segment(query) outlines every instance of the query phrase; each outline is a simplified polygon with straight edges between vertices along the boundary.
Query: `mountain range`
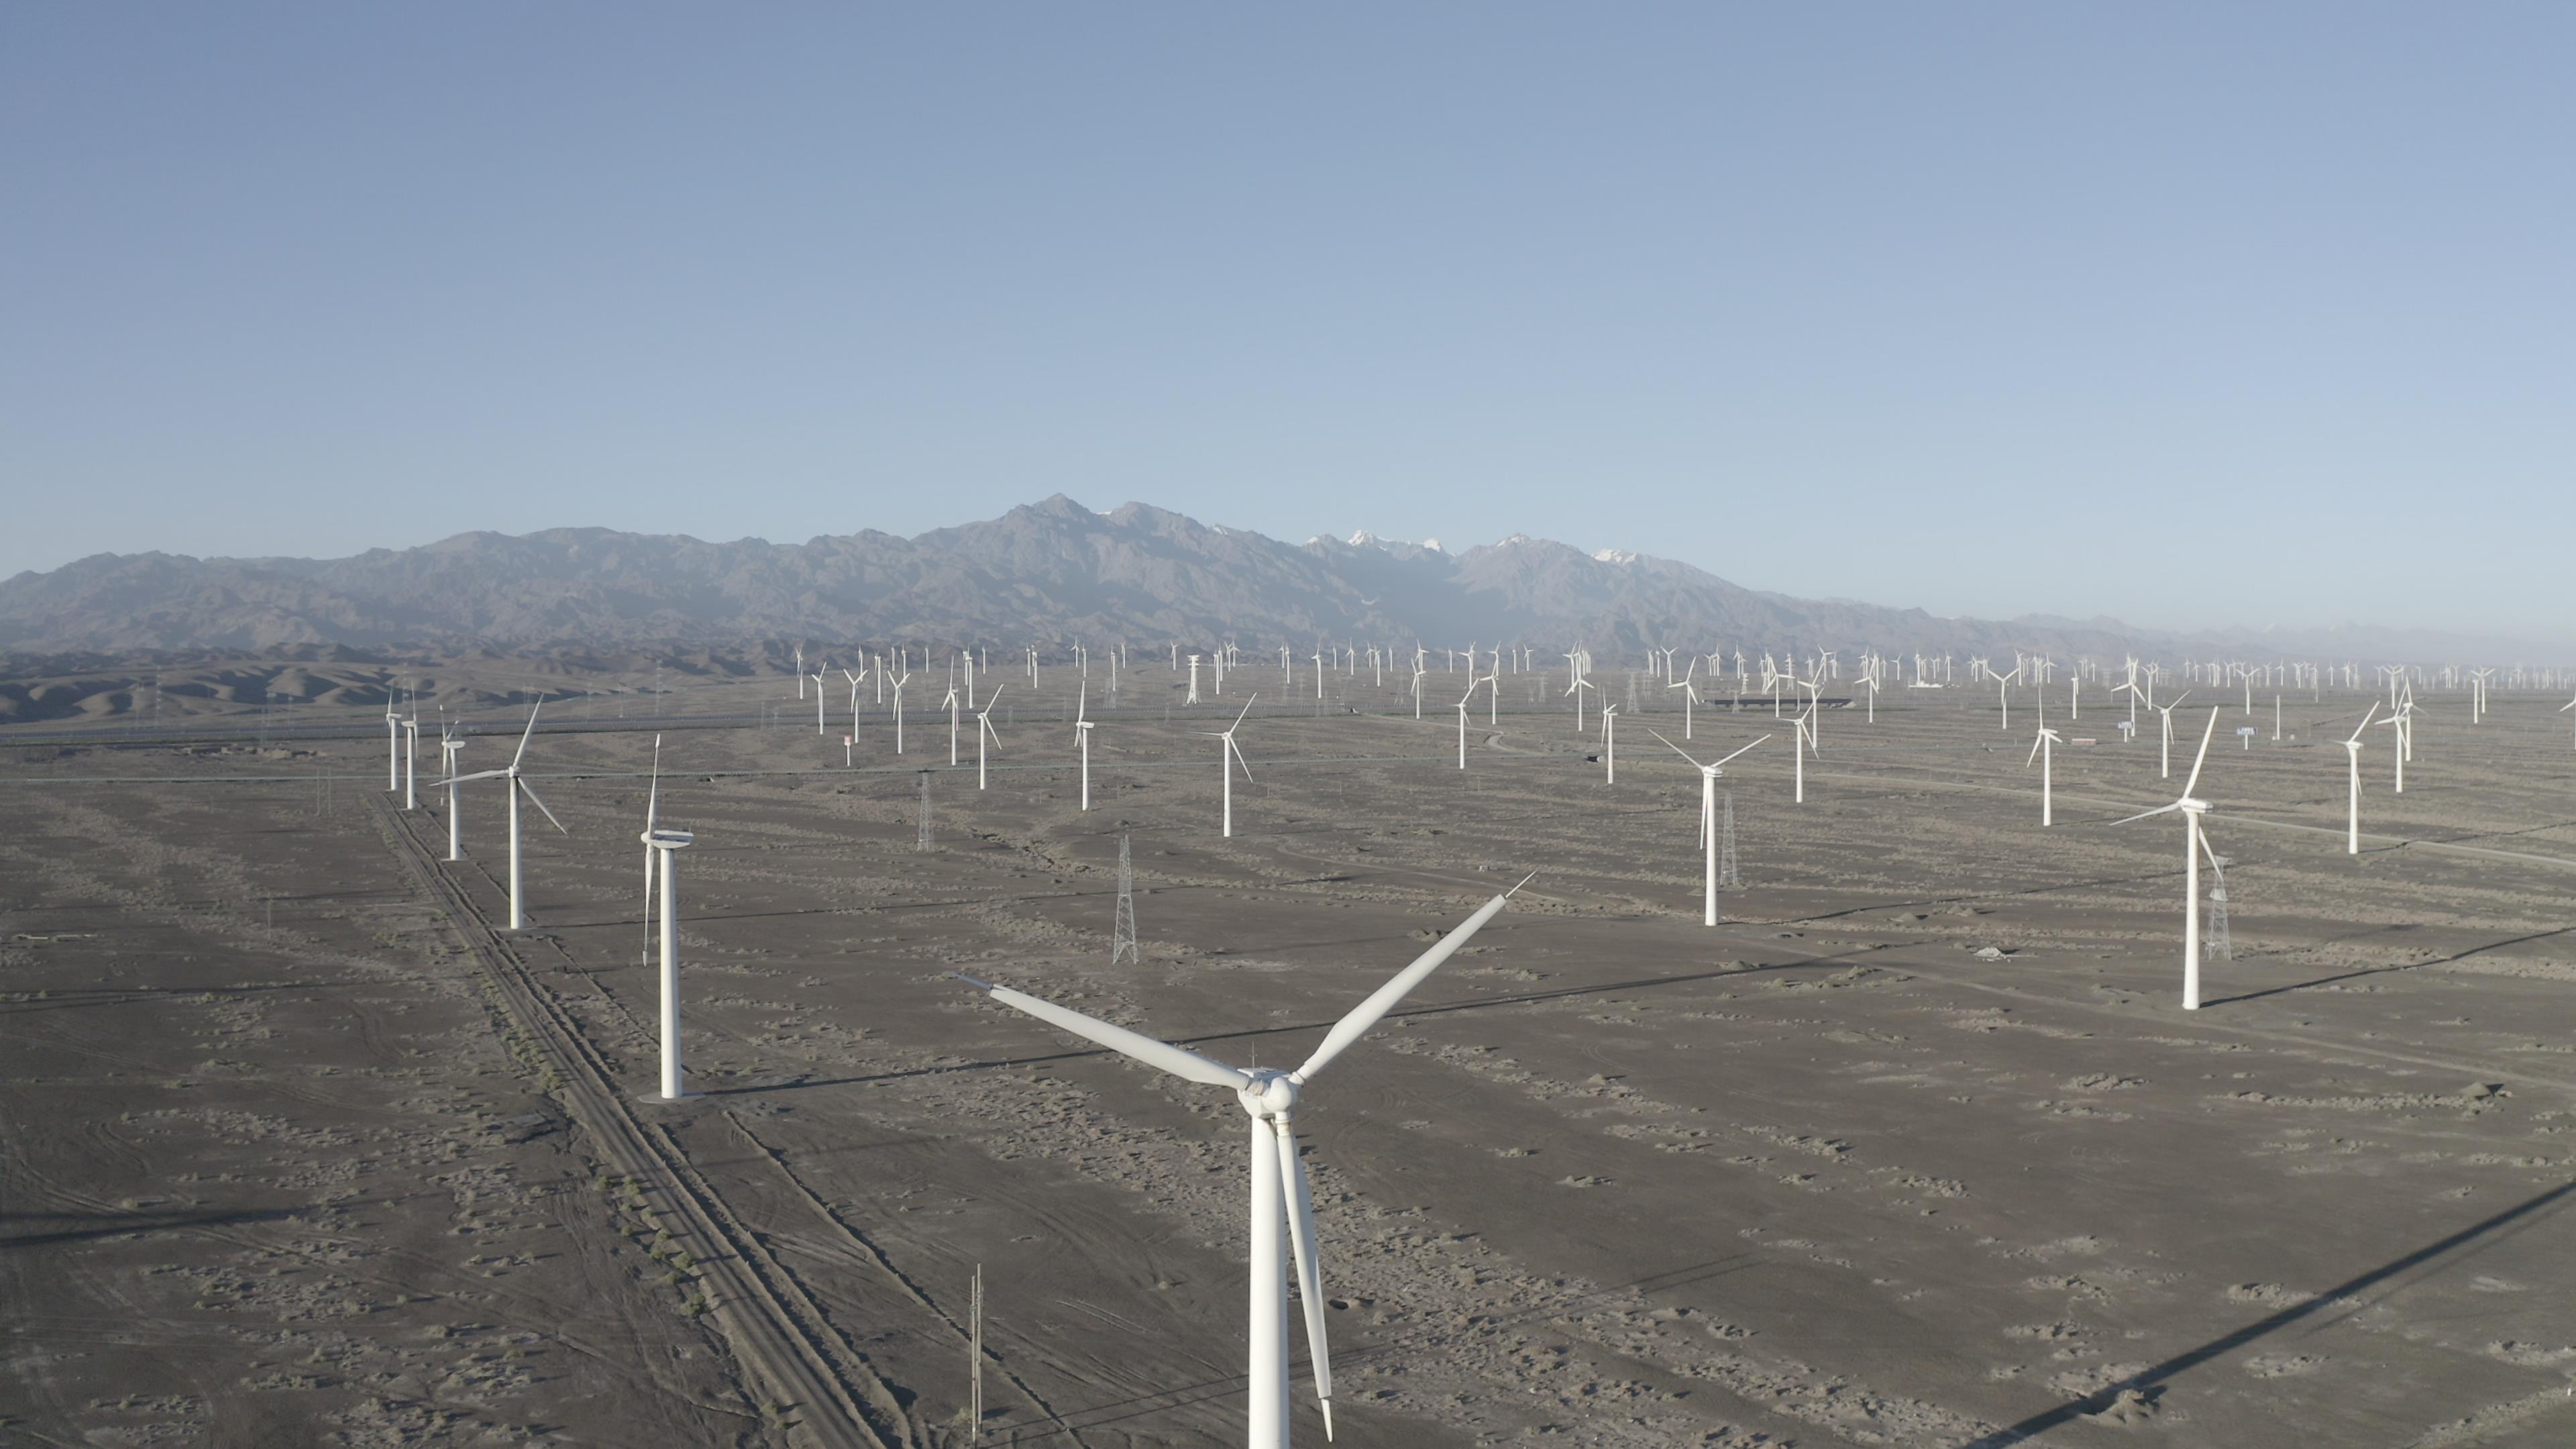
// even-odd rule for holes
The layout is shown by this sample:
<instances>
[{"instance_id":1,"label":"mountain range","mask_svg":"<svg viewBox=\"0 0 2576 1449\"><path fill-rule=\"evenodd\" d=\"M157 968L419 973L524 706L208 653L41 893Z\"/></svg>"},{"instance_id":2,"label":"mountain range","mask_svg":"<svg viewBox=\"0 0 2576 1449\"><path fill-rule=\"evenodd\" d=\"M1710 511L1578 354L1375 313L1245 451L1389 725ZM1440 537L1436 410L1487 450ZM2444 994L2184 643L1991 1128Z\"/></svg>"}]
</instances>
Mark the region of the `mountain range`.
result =
<instances>
[{"instance_id":1,"label":"mountain range","mask_svg":"<svg viewBox=\"0 0 2576 1449\"><path fill-rule=\"evenodd\" d=\"M1515 641L1633 655L1650 645L1783 651L1877 649L1930 654L2220 652L2232 657L2528 658L2530 645L2378 630L2186 636L2040 615L1997 621L1749 590L1682 562L1517 536L1460 551L1358 535L1289 543L1134 502L1099 514L1060 494L987 520L904 538L869 529L787 545L574 528L515 535L471 531L425 546L327 560L103 554L0 582L0 647L16 659L338 649L403 652L872 643L1209 645L1228 638L1248 649L1309 648L1320 638L1459 646Z\"/></svg>"}]
</instances>

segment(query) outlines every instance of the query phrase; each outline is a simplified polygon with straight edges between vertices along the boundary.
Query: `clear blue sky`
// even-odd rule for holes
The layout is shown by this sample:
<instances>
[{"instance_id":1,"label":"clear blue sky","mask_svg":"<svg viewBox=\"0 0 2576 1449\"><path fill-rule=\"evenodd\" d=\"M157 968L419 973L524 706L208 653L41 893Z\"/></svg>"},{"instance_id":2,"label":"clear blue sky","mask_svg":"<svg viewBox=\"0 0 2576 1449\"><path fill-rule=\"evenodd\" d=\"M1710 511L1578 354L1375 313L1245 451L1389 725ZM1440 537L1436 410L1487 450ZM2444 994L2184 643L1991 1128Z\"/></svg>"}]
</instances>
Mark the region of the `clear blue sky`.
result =
<instances>
[{"instance_id":1,"label":"clear blue sky","mask_svg":"<svg viewBox=\"0 0 2576 1449\"><path fill-rule=\"evenodd\" d=\"M913 534L1063 491L1104 510L1132 497L1289 539L1359 528L1462 545L1520 531L1683 558L1748 585L1985 615L2110 612L2150 626L2375 621L2567 638L2576 601L2575 6L2549 5L601 6L12 5L0 11L1 576L99 551L337 554L464 531L582 525L791 540L870 527Z\"/></svg>"}]
</instances>

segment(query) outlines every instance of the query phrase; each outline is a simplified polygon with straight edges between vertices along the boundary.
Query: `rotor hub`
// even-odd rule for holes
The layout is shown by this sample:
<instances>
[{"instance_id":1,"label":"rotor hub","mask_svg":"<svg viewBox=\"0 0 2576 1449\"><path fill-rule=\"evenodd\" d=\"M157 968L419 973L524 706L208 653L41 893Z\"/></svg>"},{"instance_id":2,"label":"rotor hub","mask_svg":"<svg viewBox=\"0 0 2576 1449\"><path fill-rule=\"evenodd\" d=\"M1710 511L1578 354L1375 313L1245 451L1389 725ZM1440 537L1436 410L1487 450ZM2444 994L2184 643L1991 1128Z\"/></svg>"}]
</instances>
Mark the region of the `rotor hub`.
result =
<instances>
[{"instance_id":1,"label":"rotor hub","mask_svg":"<svg viewBox=\"0 0 2576 1449\"><path fill-rule=\"evenodd\" d=\"M1259 1120L1285 1120L1293 1115L1299 1094L1299 1086L1290 1073L1269 1069L1255 1069L1248 1073L1254 1080L1237 1090L1239 1100L1250 1115Z\"/></svg>"}]
</instances>

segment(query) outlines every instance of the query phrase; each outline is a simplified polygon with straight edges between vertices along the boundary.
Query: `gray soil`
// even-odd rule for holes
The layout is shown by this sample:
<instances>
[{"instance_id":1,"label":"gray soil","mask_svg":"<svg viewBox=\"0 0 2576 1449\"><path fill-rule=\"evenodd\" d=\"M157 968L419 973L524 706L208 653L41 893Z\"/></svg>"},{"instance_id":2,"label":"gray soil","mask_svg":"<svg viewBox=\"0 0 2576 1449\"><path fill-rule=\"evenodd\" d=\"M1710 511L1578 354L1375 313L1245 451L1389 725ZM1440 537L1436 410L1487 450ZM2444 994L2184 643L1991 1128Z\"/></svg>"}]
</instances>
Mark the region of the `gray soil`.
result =
<instances>
[{"instance_id":1,"label":"gray soil","mask_svg":"<svg viewBox=\"0 0 2576 1449\"><path fill-rule=\"evenodd\" d=\"M786 698L779 724L667 735L662 820L698 832L680 864L690 1102L653 1105L655 988L640 911L646 725L537 736L527 765L569 837L529 815L530 932L504 938L502 792L466 786L464 864L444 864L443 794L385 795L381 738L222 750L119 739L11 748L1 733L0 1442L36 1444L965 1444L969 1276L985 1274L985 1444L1150 1446L1241 1442L1246 1120L1228 1093L1170 1080L993 1003L945 973L962 970L1243 1063L1293 1064L1336 1017L1490 895L1539 870L1508 911L1307 1092L1300 1120L1321 1228L1342 1445L2560 1445L2576 1440L2570 1151L2576 1055L2576 754L2557 701L2509 695L2473 730L2461 699L2426 696L2405 795L2390 795L2388 730L2363 753L2365 852L2343 853L2344 736L2364 696L2290 701L2287 740L2228 707L2200 789L2227 872L2234 958L2207 966L2205 1010L2180 1011L2181 825L2109 822L2177 795L2206 704L2161 780L2152 720L2124 747L2096 690L2056 756L2056 826L2042 831L2025 691L2004 735L1989 691L1900 694L1827 714L1795 805L1788 728L1767 707L1698 713L1694 753L1773 738L1728 767L1745 885L1700 925L1697 774L1640 727L1682 738L1664 699L1621 725L1615 786L1550 683L1506 675L1499 724L1478 704L1461 773L1447 676L1418 724L1390 691L1335 685L1371 715L1266 700L1245 725L1232 840L1217 836L1216 709L1164 713L1174 676L1138 668L1093 737L1093 811L1077 810L1069 669L1010 684L990 789L917 701L902 762L871 705L849 771L782 680L708 687L709 708ZM1109 961L1119 838L1132 840L1143 963ZM774 1358L792 1337L827 1390L783 1403ZM503 764L513 720L482 714L466 769ZM1295 1432L1321 1442L1299 1341ZM936 848L916 850L921 775L930 764Z\"/></svg>"}]
</instances>

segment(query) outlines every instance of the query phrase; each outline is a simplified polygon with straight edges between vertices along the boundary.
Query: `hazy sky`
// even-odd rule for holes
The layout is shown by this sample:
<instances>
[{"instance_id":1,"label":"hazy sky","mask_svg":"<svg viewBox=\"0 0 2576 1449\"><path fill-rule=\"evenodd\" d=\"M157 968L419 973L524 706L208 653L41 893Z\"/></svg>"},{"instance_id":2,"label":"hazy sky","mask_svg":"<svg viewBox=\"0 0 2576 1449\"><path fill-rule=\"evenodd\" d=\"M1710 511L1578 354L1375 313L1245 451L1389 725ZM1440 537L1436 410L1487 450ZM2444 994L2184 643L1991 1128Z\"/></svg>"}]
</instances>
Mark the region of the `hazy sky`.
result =
<instances>
[{"instance_id":1,"label":"hazy sky","mask_svg":"<svg viewBox=\"0 0 2576 1449\"><path fill-rule=\"evenodd\" d=\"M2569 637L2576 598L2575 6L2300 5L602 6L11 6L0 10L0 576L101 551L338 554L465 531L583 525L789 541L869 527L914 534L1063 491L1102 510L1132 497L1289 539L1358 528L1461 545L1518 531L1670 555L1752 586L1986 615L2110 612L2149 626L2376 621Z\"/></svg>"}]
</instances>

